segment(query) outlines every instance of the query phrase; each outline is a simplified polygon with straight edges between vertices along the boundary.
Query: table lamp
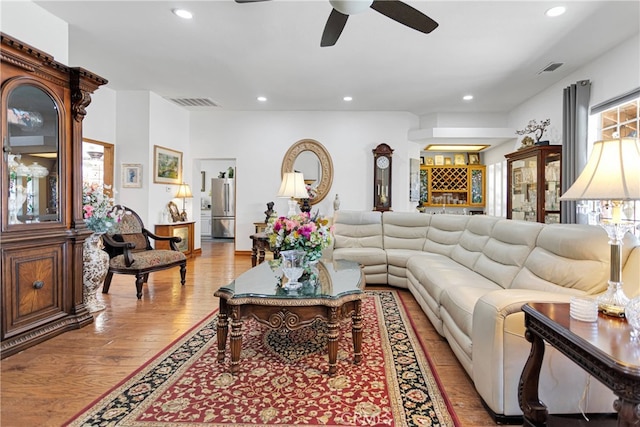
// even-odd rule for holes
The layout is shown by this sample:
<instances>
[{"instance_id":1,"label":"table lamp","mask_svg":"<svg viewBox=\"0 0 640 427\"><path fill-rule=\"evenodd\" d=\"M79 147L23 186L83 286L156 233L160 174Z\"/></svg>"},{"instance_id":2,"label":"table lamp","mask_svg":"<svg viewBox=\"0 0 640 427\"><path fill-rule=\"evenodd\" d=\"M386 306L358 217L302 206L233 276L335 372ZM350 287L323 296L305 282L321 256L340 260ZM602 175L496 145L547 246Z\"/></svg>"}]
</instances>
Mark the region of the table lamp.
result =
<instances>
[{"instance_id":1,"label":"table lamp","mask_svg":"<svg viewBox=\"0 0 640 427\"><path fill-rule=\"evenodd\" d=\"M295 199L300 198L308 198L308 194L305 186L303 174L299 172L285 172L283 176L280 188L277 197L289 198L289 210L287 216L291 216L296 214L296 207L298 204Z\"/></svg>"},{"instance_id":2,"label":"table lamp","mask_svg":"<svg viewBox=\"0 0 640 427\"><path fill-rule=\"evenodd\" d=\"M182 183L179 187L178 191L175 197L178 198L182 198L183 200L183 210L181 214L181 220L186 222L187 218L186 207L186 198L191 198L193 197L189 184Z\"/></svg>"},{"instance_id":3,"label":"table lamp","mask_svg":"<svg viewBox=\"0 0 640 427\"><path fill-rule=\"evenodd\" d=\"M640 141L636 138L619 138L609 140L599 141L594 144L592 153L583 171L569 189L561 196L559 200L593 200L600 201L602 207L611 212L611 218L603 218L602 210L596 211L599 215L599 225L605 229L607 233L611 250L610 278L606 292L596 298L599 310L608 315L622 317L624 313L624 309L629 300L622 290L622 271L621 248L624 235L634 228L634 222L626 218L623 211L625 204L640 199ZM588 213L588 208L579 205L578 210L584 213Z\"/></svg>"}]
</instances>

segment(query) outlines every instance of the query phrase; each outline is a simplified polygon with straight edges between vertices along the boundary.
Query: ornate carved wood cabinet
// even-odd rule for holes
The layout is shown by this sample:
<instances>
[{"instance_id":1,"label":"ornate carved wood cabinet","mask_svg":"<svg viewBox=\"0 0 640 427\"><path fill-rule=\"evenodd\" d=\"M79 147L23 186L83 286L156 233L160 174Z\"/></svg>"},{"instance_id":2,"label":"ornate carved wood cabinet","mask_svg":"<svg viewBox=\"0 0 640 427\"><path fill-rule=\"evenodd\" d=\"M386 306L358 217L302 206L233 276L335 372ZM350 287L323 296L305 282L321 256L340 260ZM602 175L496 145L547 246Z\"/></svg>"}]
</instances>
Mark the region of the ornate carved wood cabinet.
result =
<instances>
[{"instance_id":1,"label":"ornate carved wood cabinet","mask_svg":"<svg viewBox=\"0 0 640 427\"><path fill-rule=\"evenodd\" d=\"M83 241L91 234L84 223L82 212L82 123L93 92L108 81L84 69L68 67L55 61L53 57L0 32L1 124L3 155L0 164L0 270L1 274L0 297L0 357L5 357L68 330L79 328L92 322L93 318L83 305L82 262Z\"/></svg>"},{"instance_id":2,"label":"ornate carved wood cabinet","mask_svg":"<svg viewBox=\"0 0 640 427\"><path fill-rule=\"evenodd\" d=\"M561 189L561 145L547 145L545 146L536 146L524 148L516 152L505 155L507 159L507 218L527 221L547 223L559 223L561 210L559 198Z\"/></svg>"}]
</instances>

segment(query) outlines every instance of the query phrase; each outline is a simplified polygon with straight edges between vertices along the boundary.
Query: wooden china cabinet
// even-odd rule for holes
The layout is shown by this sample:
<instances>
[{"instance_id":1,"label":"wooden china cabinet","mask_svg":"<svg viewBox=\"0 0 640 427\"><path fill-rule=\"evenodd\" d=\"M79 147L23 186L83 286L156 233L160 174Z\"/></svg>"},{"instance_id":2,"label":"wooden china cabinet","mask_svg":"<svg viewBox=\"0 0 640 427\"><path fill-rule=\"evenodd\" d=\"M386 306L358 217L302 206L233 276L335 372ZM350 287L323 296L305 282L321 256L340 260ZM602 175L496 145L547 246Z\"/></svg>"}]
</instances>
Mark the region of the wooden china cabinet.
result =
<instances>
[{"instance_id":1,"label":"wooden china cabinet","mask_svg":"<svg viewBox=\"0 0 640 427\"><path fill-rule=\"evenodd\" d=\"M511 219L545 223L559 223L561 210L559 200L561 189L561 145L543 145L524 148L504 156L507 158L507 218Z\"/></svg>"},{"instance_id":2,"label":"wooden china cabinet","mask_svg":"<svg viewBox=\"0 0 640 427\"><path fill-rule=\"evenodd\" d=\"M1 124L3 155L0 164L0 268L1 274L0 297L0 357L3 358L68 330L82 327L94 321L83 302L82 260L83 242L91 233L84 223L82 212L82 123L93 92L108 81L82 68L71 68L55 61L52 56L0 32Z\"/></svg>"}]
</instances>

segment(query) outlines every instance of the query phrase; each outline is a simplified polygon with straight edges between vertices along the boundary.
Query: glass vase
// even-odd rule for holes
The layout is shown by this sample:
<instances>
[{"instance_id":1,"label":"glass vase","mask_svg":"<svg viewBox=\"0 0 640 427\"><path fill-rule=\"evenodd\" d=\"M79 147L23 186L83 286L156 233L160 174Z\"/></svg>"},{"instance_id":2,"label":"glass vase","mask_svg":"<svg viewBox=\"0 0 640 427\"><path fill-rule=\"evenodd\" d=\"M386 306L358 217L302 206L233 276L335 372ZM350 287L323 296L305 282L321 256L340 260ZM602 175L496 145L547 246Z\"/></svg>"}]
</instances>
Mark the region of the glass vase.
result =
<instances>
[{"instance_id":1,"label":"glass vase","mask_svg":"<svg viewBox=\"0 0 640 427\"><path fill-rule=\"evenodd\" d=\"M640 296L636 296L635 298L631 299L625 308L625 317L628 323L632 327L631 336L631 340L640 342Z\"/></svg>"},{"instance_id":2,"label":"glass vase","mask_svg":"<svg viewBox=\"0 0 640 427\"><path fill-rule=\"evenodd\" d=\"M280 252L281 262L281 266L284 274L288 280L283 286L284 289L289 290L294 290L299 288L303 285L298 280L304 271L304 266L305 252L300 250L286 250Z\"/></svg>"}]
</instances>

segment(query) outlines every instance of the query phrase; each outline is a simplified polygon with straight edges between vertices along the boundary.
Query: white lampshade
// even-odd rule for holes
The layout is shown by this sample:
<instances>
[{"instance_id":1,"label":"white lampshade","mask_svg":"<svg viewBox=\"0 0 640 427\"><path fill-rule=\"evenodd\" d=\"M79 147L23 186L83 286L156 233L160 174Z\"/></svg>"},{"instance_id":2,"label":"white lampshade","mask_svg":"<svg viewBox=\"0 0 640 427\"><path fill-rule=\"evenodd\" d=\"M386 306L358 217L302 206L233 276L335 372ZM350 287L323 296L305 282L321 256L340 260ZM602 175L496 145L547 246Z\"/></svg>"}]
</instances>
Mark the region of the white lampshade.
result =
<instances>
[{"instance_id":1,"label":"white lampshade","mask_svg":"<svg viewBox=\"0 0 640 427\"><path fill-rule=\"evenodd\" d=\"M289 172L283 174L282 182L277 197L297 198L309 198L308 193L305 186L303 174L298 172Z\"/></svg>"},{"instance_id":2,"label":"white lampshade","mask_svg":"<svg viewBox=\"0 0 640 427\"><path fill-rule=\"evenodd\" d=\"M560 198L560 200L614 200L619 201L640 200L640 140L636 138L622 138L595 142L593 150L586 166L574 183Z\"/></svg>"},{"instance_id":3,"label":"white lampshade","mask_svg":"<svg viewBox=\"0 0 640 427\"><path fill-rule=\"evenodd\" d=\"M373 0L330 0L330 3L334 9L346 15L351 15L363 12L372 5Z\"/></svg>"},{"instance_id":4,"label":"white lampshade","mask_svg":"<svg viewBox=\"0 0 640 427\"><path fill-rule=\"evenodd\" d=\"M189 184L182 183L179 187L178 191L175 197L178 198L192 198L193 196Z\"/></svg>"}]
</instances>

